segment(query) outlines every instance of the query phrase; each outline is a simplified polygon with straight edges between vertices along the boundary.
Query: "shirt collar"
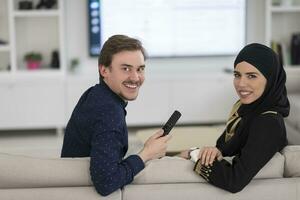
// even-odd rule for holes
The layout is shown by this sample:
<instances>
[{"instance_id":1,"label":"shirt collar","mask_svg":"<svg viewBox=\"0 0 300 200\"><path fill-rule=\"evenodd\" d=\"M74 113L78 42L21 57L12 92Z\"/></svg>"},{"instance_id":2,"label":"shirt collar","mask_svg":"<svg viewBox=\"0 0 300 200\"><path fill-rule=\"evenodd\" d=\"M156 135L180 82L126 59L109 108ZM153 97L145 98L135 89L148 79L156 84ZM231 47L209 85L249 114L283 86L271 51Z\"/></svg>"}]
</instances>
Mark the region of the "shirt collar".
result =
<instances>
[{"instance_id":1,"label":"shirt collar","mask_svg":"<svg viewBox=\"0 0 300 200\"><path fill-rule=\"evenodd\" d=\"M120 103L125 110L126 105L127 107L128 102L121 98L121 97L111 90L111 89L104 81L100 81L100 84L99 85L103 86L111 95L111 96L119 102L120 102Z\"/></svg>"}]
</instances>

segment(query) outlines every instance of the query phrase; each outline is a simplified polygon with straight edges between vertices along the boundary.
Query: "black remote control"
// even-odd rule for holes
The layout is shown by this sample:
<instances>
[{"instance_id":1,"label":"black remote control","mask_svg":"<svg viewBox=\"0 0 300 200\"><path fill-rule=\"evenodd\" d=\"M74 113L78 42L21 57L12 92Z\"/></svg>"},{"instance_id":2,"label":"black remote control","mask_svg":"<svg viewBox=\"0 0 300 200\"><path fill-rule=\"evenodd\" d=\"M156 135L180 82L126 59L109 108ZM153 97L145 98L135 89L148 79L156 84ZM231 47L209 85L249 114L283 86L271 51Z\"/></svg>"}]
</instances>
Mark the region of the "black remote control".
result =
<instances>
[{"instance_id":1,"label":"black remote control","mask_svg":"<svg viewBox=\"0 0 300 200\"><path fill-rule=\"evenodd\" d=\"M174 112L166 123L162 128L164 131L163 135L161 136L164 136L168 134L175 125L178 120L181 116L181 113L179 111L175 110Z\"/></svg>"}]
</instances>

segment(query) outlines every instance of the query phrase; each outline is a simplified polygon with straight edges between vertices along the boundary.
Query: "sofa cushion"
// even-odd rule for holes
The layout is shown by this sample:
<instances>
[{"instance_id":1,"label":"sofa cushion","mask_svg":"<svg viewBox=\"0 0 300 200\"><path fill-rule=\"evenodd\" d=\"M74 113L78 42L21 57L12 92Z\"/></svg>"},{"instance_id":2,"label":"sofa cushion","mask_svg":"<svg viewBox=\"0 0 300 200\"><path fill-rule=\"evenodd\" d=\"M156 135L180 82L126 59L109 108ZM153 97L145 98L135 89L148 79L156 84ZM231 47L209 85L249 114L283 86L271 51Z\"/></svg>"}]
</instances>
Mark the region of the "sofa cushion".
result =
<instances>
[{"instance_id":1,"label":"sofa cushion","mask_svg":"<svg viewBox=\"0 0 300 200\"><path fill-rule=\"evenodd\" d=\"M293 146L288 146L284 148L282 152L284 157L285 157L284 172L284 176L287 177L299 177L300 175L300 147L299 145L295 145Z\"/></svg>"},{"instance_id":2,"label":"sofa cushion","mask_svg":"<svg viewBox=\"0 0 300 200\"><path fill-rule=\"evenodd\" d=\"M89 158L36 158L30 157L5 154L1 153L0 156L0 188L20 188L43 187L52 187L75 186L87 186L92 185L90 178L89 169Z\"/></svg>"},{"instance_id":3,"label":"sofa cushion","mask_svg":"<svg viewBox=\"0 0 300 200\"><path fill-rule=\"evenodd\" d=\"M163 157L165 158L153 160L148 162L145 169L136 176L132 184L144 184L165 183L183 183L190 182L188 183L203 182L207 182L203 178L194 173L193 169L194 163L178 157ZM255 177L255 179L275 178L279 178L283 177L284 161L284 157L280 153L276 153L272 159L263 167Z\"/></svg>"},{"instance_id":4,"label":"sofa cushion","mask_svg":"<svg viewBox=\"0 0 300 200\"><path fill-rule=\"evenodd\" d=\"M290 113L287 119L286 120L289 124L296 128L300 130L300 99L300 94L292 94L294 95L289 95L290 107ZM300 133L300 131L299 130L299 135Z\"/></svg>"},{"instance_id":5,"label":"sofa cushion","mask_svg":"<svg viewBox=\"0 0 300 200\"><path fill-rule=\"evenodd\" d=\"M292 126L288 120L285 120L286 131L287 135L288 143L290 145L300 145L300 129L295 128L297 127Z\"/></svg>"},{"instance_id":6,"label":"sofa cushion","mask_svg":"<svg viewBox=\"0 0 300 200\"><path fill-rule=\"evenodd\" d=\"M281 178L283 177L284 169L284 156L278 152L277 152L269 162L260 170L254 178L255 179L260 179L277 178Z\"/></svg>"}]
</instances>

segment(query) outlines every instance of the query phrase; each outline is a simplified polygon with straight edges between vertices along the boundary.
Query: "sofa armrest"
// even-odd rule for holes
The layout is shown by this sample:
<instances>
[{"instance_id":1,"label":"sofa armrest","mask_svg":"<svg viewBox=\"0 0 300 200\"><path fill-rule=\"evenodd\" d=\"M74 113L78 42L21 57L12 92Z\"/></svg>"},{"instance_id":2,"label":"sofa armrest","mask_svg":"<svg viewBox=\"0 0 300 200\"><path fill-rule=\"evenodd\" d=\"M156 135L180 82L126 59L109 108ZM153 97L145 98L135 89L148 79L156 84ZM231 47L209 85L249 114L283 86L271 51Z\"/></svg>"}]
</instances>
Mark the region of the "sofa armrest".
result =
<instances>
[{"instance_id":1,"label":"sofa armrest","mask_svg":"<svg viewBox=\"0 0 300 200\"><path fill-rule=\"evenodd\" d=\"M89 186L93 184L90 179L89 168L89 158L37 158L25 156L12 155L8 154L0 153L0 188L21 188L44 187L84 186Z\"/></svg>"}]
</instances>

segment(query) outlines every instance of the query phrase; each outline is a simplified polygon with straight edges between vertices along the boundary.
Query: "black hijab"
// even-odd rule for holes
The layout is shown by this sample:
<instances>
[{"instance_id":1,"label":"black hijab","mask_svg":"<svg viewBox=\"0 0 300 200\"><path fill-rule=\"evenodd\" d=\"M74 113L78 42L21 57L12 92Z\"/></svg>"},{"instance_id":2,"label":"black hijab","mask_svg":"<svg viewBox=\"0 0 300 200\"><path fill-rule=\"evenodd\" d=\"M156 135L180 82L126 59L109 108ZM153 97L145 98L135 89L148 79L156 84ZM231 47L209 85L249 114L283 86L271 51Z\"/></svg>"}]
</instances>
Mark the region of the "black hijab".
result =
<instances>
[{"instance_id":1,"label":"black hijab","mask_svg":"<svg viewBox=\"0 0 300 200\"><path fill-rule=\"evenodd\" d=\"M274 111L280 114L284 117L287 117L289 114L290 106L287 94L285 85L286 81L286 74L282 65L279 61L278 55L274 51L268 47L264 45L256 43L253 43L246 46L241 50L236 58L234 64L234 68L239 63L244 61L252 65L258 69L264 76L268 80L264 91L261 97L254 102L250 104L243 104L238 108L238 113L241 117L245 116L250 117L268 111Z\"/></svg>"}]
</instances>

